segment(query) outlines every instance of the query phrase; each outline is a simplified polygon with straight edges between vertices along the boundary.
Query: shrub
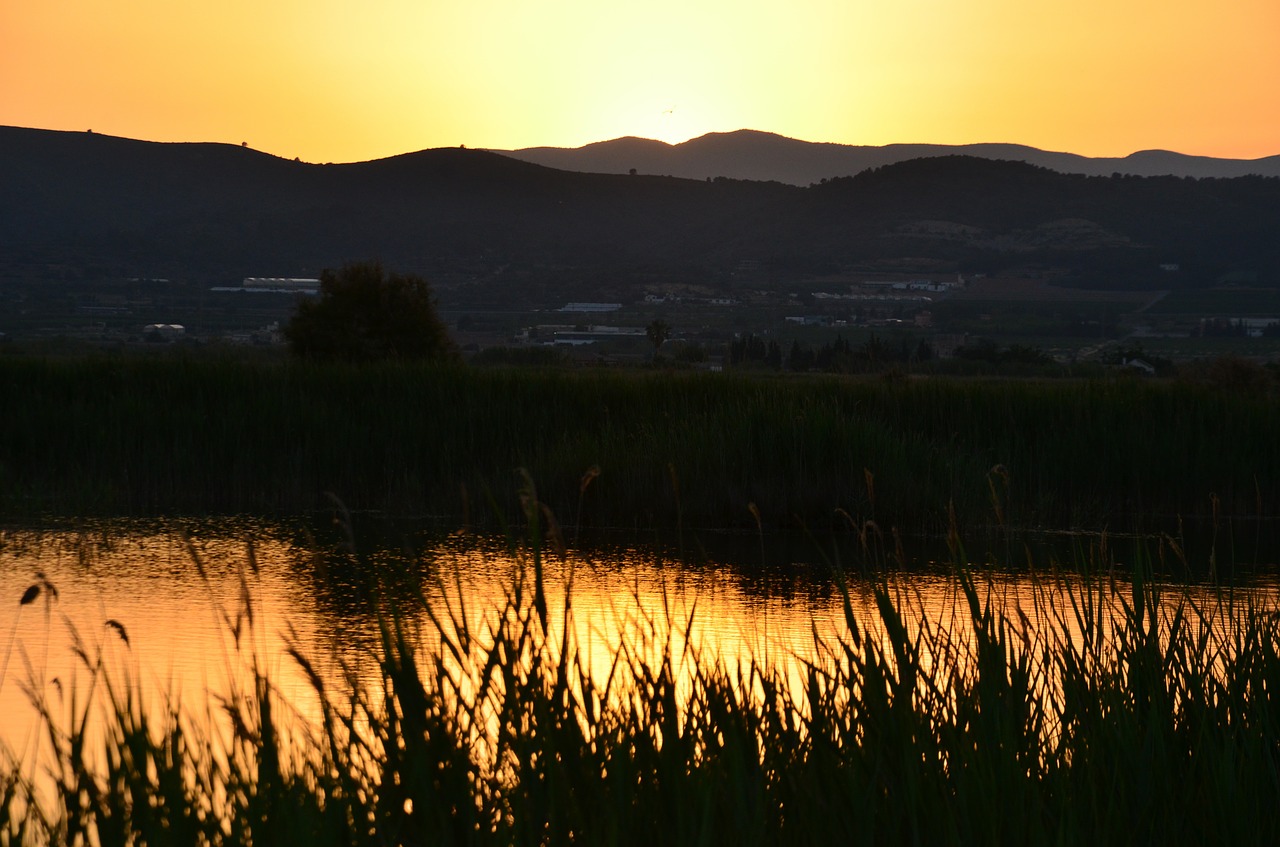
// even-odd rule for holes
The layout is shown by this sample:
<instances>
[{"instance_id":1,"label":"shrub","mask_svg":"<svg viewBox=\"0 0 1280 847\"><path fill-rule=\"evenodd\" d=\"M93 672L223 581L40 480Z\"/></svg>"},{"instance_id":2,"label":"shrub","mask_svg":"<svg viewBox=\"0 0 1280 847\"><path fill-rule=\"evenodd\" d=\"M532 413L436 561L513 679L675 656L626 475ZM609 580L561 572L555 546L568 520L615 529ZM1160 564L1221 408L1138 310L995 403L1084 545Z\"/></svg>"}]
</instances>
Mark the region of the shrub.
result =
<instances>
[{"instance_id":1,"label":"shrub","mask_svg":"<svg viewBox=\"0 0 1280 847\"><path fill-rule=\"evenodd\" d=\"M291 351L302 357L351 361L389 359L453 359L456 355L456 349L436 311L436 306L428 284L422 277L386 272L379 262L349 263L338 271L326 270L322 273L319 299L301 301L285 332Z\"/></svg>"}]
</instances>

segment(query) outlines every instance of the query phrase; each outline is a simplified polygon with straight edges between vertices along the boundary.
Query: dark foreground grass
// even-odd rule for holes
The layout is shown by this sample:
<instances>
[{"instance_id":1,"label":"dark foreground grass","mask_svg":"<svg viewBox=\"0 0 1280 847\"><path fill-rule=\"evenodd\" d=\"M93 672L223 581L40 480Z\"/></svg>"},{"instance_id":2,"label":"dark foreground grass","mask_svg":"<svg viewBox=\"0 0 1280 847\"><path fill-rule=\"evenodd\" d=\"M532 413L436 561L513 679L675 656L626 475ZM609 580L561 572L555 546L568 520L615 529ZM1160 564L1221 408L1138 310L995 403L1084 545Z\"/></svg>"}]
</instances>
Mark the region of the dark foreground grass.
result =
<instances>
[{"instance_id":1,"label":"dark foreground grass","mask_svg":"<svg viewBox=\"0 0 1280 847\"><path fill-rule=\"evenodd\" d=\"M1176 531L1177 517L1268 518L1280 511L1280 410L1275 396L1185 384L1114 381L972 381L670 373L439 368L390 364L357 367L156 357L48 360L0 358L0 507L7 515L298 514L325 505L324 492L335 492L356 510L376 509L446 516L450 523L492 513L487 492L510 492L513 468L525 467L538 479L546 501L562 521L614 527L753 527L752 503L765 525L827 531L839 509L861 521L943 533L952 507L962 525L998 522L1017 527ZM584 492L583 474L599 472Z\"/></svg>"},{"instance_id":2,"label":"dark foreground grass","mask_svg":"<svg viewBox=\"0 0 1280 847\"><path fill-rule=\"evenodd\" d=\"M0 844L502 844L789 844L1272 844L1280 834L1280 621L1272 605L1226 592L1196 596L1136 578L1125 585L1088 577L1044 581L1035 609L1004 608L976 575L958 570L955 613L930 619L906 591L889 579L844 584L845 631L817 648L798 681L758 656L720 657L675 648L692 621L658 618L614 654L608 673L589 673L582 646L571 637L572 590L559 620L549 617L536 547L484 628L467 624L467 615L399 585L397 602L380 602L380 648L368 660L377 673L324 675L317 657L292 651L321 705L316 724L305 727L257 663L247 658L249 684L222 705L226 737L211 737L179 710L147 712L136 690L102 669L101 650L83 649L90 691L64 720L36 693L52 755L50 792L33 795L43 776L11 762L0 773Z\"/></svg>"}]
</instances>

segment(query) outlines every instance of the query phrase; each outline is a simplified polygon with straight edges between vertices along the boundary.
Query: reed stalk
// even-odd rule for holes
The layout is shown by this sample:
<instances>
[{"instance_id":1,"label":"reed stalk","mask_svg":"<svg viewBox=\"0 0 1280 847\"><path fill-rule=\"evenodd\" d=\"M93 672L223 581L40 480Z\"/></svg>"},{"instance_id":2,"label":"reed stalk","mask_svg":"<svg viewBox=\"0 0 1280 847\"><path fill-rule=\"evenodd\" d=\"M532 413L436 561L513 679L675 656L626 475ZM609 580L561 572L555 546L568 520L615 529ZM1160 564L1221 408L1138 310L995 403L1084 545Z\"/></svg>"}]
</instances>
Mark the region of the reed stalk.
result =
<instances>
[{"instance_id":1,"label":"reed stalk","mask_svg":"<svg viewBox=\"0 0 1280 847\"><path fill-rule=\"evenodd\" d=\"M39 789L43 776L11 758L0 774L0 839L3 843L146 844L543 844L1117 843L1274 843L1280 828L1273 811L1280 789L1280 614L1260 595L1159 584L1141 561L1129 578L1047 570L1028 610L1002 597L997 580L957 565L950 608L926 611L905 584L888 575L836 579L844 604L844 626L802 665L799 684L765 655L726 657L704 652L690 637L698 611L677 617L670 606L636 611L640 626L619 644L607 669L591 670L574 635L571 581L557 613L549 613L539 562L543 535L533 530L502 604L475 617L438 571L434 585L403 576L369 583L366 594L378 617L375 684L362 684L356 668L324 675L317 657L289 649L320 704L319 719L303 723L247 645L240 657L248 684L221 704L222 721L204 726L175 708L156 715L144 707L134 678L110 669L99 644L79 650L90 685L60 713L30 686L48 738L53 796ZM223 613L228 626L256 626L247 608ZM541 512L530 487L526 515L534 528Z\"/></svg>"}]
</instances>

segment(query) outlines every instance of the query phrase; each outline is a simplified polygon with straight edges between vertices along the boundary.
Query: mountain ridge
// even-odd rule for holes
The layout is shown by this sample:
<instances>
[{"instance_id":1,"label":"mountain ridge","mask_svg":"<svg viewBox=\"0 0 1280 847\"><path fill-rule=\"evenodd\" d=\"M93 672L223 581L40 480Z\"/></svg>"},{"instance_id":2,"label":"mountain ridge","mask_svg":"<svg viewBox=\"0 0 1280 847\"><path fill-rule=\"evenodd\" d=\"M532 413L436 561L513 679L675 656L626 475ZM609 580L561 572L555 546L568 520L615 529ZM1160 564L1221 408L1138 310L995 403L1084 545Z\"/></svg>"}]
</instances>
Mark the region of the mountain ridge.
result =
<instances>
[{"instance_id":1,"label":"mountain ridge","mask_svg":"<svg viewBox=\"0 0 1280 847\"><path fill-rule=\"evenodd\" d=\"M756 280L793 280L852 269L901 268L910 273L992 273L1034 267L1079 287L1138 288L1209 285L1226 274L1246 272L1263 284L1280 284L1280 179L1109 178L1065 174L1030 163L951 154L901 161L802 188L780 182L572 172L475 149L441 148L359 163L324 165L282 159L231 144L136 142L102 135L0 127L0 279L179 277L221 285L248 276L308 276L353 259L372 258L431 279L446 296L494 301L615 300L653 283L682 280L726 290L750 284L738 269L757 267ZM1176 279L1160 269L1168 264L1182 267ZM704 141L709 148L736 140L722 137Z\"/></svg>"},{"instance_id":2,"label":"mountain ridge","mask_svg":"<svg viewBox=\"0 0 1280 847\"><path fill-rule=\"evenodd\" d=\"M693 179L722 177L760 181L773 181L802 186L912 159L958 155L1026 162L1063 173L1097 176L1121 175L1226 178L1252 175L1280 177L1280 155L1251 159L1231 159L1189 155L1166 150L1140 150L1123 157L1088 157L1073 153L1050 151L1014 143L988 142L960 145L905 143L876 146L863 146L804 141L766 132L745 129L724 133L711 133L677 144L628 137L593 143L576 148L536 147L492 152L563 170L602 173L628 173L632 167L639 173L668 175ZM651 145L640 148L631 141L649 141Z\"/></svg>"}]
</instances>

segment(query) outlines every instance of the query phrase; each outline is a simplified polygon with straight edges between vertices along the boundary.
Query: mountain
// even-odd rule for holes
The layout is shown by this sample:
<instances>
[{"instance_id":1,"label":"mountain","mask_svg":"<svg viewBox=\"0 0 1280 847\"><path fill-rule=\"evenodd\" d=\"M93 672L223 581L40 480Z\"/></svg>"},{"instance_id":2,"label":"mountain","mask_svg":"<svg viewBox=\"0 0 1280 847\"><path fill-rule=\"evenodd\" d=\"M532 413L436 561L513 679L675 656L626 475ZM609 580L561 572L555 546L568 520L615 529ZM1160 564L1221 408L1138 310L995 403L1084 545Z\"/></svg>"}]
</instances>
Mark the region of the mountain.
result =
<instances>
[{"instance_id":1,"label":"mountain","mask_svg":"<svg viewBox=\"0 0 1280 847\"><path fill-rule=\"evenodd\" d=\"M364 163L321 165L285 160L233 145L155 143L94 134L0 127L0 274L35 276L48 266L84 269L103 275L185 276L226 282L246 276L299 276L355 258L376 257L403 269L455 278L470 278L513 263L526 267L614 267L650 255L676 262L700 254L708 241L728 248L737 238L723 235L724 227L758 228L762 207L778 208L779 197L797 190L746 182L724 183L712 191L692 181L567 173L482 151L453 148L427 150Z\"/></svg>"},{"instance_id":2,"label":"mountain","mask_svg":"<svg viewBox=\"0 0 1280 847\"><path fill-rule=\"evenodd\" d=\"M1191 156L1162 150L1141 151L1122 158L1091 158L1068 153L1049 152L1022 145L994 143L959 145L897 144L875 147L806 142L750 129L727 133L712 133L676 145L629 137L572 148L539 147L499 152L517 159L564 170L599 173L627 173L633 168L640 174L660 174L696 179L719 176L760 181L773 181L802 186L912 159L960 155L999 160L1021 161L1063 173L1106 176L1116 173L1126 175L1230 178L1249 175L1280 176L1280 155L1254 160L1241 160Z\"/></svg>"},{"instance_id":3,"label":"mountain","mask_svg":"<svg viewBox=\"0 0 1280 847\"><path fill-rule=\"evenodd\" d=\"M945 273L1032 267L1052 268L1066 284L1110 288L1208 285L1224 273L1242 271L1280 285L1280 178L1190 179L1167 177L1093 177L1065 174L1026 163L965 156L928 157L898 162L805 188L775 182L567 172L476 149L437 148L365 163L322 165L280 159L242 147L218 144L164 144L91 134L0 127L0 280L166 277L227 285L247 276L309 276L352 259L378 258L399 270L426 274L445 300L542 303L566 299L609 300L633 297L648 283L681 280L724 289L747 285L738 269L749 264L776 282L852 268L926 268ZM767 137L778 160L797 142ZM1176 282L1158 270L1161 264L1180 264ZM635 141L632 156L656 149L653 142ZM734 138L704 138L704 150Z\"/></svg>"}]
</instances>

